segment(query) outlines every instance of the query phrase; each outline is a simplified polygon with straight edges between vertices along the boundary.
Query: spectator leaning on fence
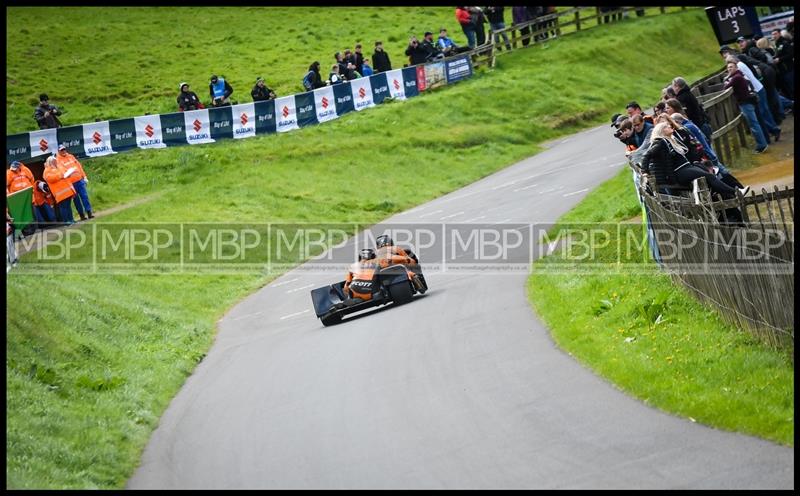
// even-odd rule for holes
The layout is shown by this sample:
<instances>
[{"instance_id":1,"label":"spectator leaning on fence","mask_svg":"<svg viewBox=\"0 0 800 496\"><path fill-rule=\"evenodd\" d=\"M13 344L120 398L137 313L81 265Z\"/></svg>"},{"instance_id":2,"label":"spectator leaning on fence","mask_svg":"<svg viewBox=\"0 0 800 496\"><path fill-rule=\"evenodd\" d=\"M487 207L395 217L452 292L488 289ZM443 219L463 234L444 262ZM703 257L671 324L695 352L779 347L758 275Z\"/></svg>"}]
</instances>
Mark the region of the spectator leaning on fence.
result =
<instances>
[{"instance_id":1,"label":"spectator leaning on fence","mask_svg":"<svg viewBox=\"0 0 800 496\"><path fill-rule=\"evenodd\" d=\"M747 80L739 68L736 61L732 60L725 65L728 74L724 81L724 89L732 88L734 97L738 104L742 114L750 127L751 133L756 142L756 153L762 153L767 149L768 143L765 134L760 125L756 112L756 100L758 97L752 87L751 83Z\"/></svg>"},{"instance_id":2,"label":"spectator leaning on fence","mask_svg":"<svg viewBox=\"0 0 800 496\"><path fill-rule=\"evenodd\" d=\"M328 80L328 84L331 85L339 84L344 82L340 74L339 75L340 66L337 64L333 64L330 71Z\"/></svg>"},{"instance_id":3,"label":"spectator leaning on fence","mask_svg":"<svg viewBox=\"0 0 800 496\"><path fill-rule=\"evenodd\" d=\"M258 101L262 101L271 100L276 98L276 94L273 90L266 86L264 79L261 77L257 77L256 83L251 91L251 95L254 102Z\"/></svg>"},{"instance_id":4,"label":"spectator leaning on fence","mask_svg":"<svg viewBox=\"0 0 800 496\"><path fill-rule=\"evenodd\" d=\"M642 115L644 119L648 121L652 124L654 124L653 117L645 114L644 113L640 105L635 101L631 101L626 107L626 111L630 119L635 115Z\"/></svg>"},{"instance_id":5,"label":"spectator leaning on fence","mask_svg":"<svg viewBox=\"0 0 800 496\"><path fill-rule=\"evenodd\" d=\"M388 53L383 50L383 45L381 41L375 41L375 47L372 59L374 63L374 67L375 73L379 73L393 70L392 69L390 59Z\"/></svg>"},{"instance_id":6,"label":"spectator leaning on fence","mask_svg":"<svg viewBox=\"0 0 800 496\"><path fill-rule=\"evenodd\" d=\"M500 6L486 6L484 9L492 31L500 31L505 29L504 16L504 7ZM504 31L500 34L494 33L493 38L494 44L499 44L501 34L506 48L510 51L511 47L507 34ZM502 50L502 48L498 46L498 50Z\"/></svg>"},{"instance_id":7,"label":"spectator leaning on fence","mask_svg":"<svg viewBox=\"0 0 800 496\"><path fill-rule=\"evenodd\" d=\"M469 11L466 6L460 6L455 9L455 15L467 39L468 45L470 49L474 49L476 46L476 29Z\"/></svg>"},{"instance_id":8,"label":"spectator leaning on fence","mask_svg":"<svg viewBox=\"0 0 800 496\"><path fill-rule=\"evenodd\" d=\"M36 121L40 129L46 129L63 127L58 117L63 112L54 105L50 104L48 95L43 93L39 97L40 102L36 108L33 116Z\"/></svg>"},{"instance_id":9,"label":"spectator leaning on fence","mask_svg":"<svg viewBox=\"0 0 800 496\"><path fill-rule=\"evenodd\" d=\"M778 140L781 131L773 119L769 109L766 91L763 84L755 75L750 67L757 69L757 65L752 63L756 61L745 56L742 58L738 57L731 48L724 46L719 50L726 64L731 60L735 62L739 70L752 86L754 91L757 95L756 101L754 102L756 110L756 117L764 131L764 135L768 144L770 136L767 133L773 134ZM747 62L751 62L750 65Z\"/></svg>"},{"instance_id":10,"label":"spectator leaning on fence","mask_svg":"<svg viewBox=\"0 0 800 496\"><path fill-rule=\"evenodd\" d=\"M426 53L426 61L436 60L444 57L438 46L434 44L432 32L428 31L424 33L424 37L422 42L420 46Z\"/></svg>"},{"instance_id":11,"label":"spectator leaning on fence","mask_svg":"<svg viewBox=\"0 0 800 496\"><path fill-rule=\"evenodd\" d=\"M448 37L447 30L446 28L441 28L439 36L437 40L437 46L446 57L459 53L471 50L469 47L459 47L452 39Z\"/></svg>"},{"instance_id":12,"label":"spectator leaning on fence","mask_svg":"<svg viewBox=\"0 0 800 496\"><path fill-rule=\"evenodd\" d=\"M649 138L653 128L653 124L645 119L643 114L636 114L630 119L633 127L633 135L634 143L637 148L642 147L643 145Z\"/></svg>"},{"instance_id":13,"label":"spectator leaning on fence","mask_svg":"<svg viewBox=\"0 0 800 496\"><path fill-rule=\"evenodd\" d=\"M189 84L183 81L179 86L180 93L177 98L178 107L181 112L201 109L205 108L196 93L190 90Z\"/></svg>"},{"instance_id":14,"label":"spectator leaning on fence","mask_svg":"<svg viewBox=\"0 0 800 496\"><path fill-rule=\"evenodd\" d=\"M512 20L514 26L525 23L531 20L533 20L527 7L523 6L512 7ZM526 26L519 29L520 35L523 39L521 40L523 46L527 46L531 41L529 37L525 38L526 35L530 34L531 30L530 26Z\"/></svg>"},{"instance_id":15,"label":"spectator leaning on fence","mask_svg":"<svg viewBox=\"0 0 800 496\"><path fill-rule=\"evenodd\" d=\"M658 188L663 189L666 185L674 182L684 186L690 186L695 179L704 177L711 190L726 199L735 197L736 189L723 182L714 174L702 167L691 163L686 156L689 149L675 138L673 129L669 122L658 122L653 131L650 146L645 154L642 164L642 169L645 174L654 174ZM748 190L739 190L745 195Z\"/></svg>"},{"instance_id":16,"label":"spectator leaning on fence","mask_svg":"<svg viewBox=\"0 0 800 496\"><path fill-rule=\"evenodd\" d=\"M70 203L71 198L75 195L75 191L71 182L66 174L67 172L59 167L55 157L51 156L46 159L43 176L55 200L59 219L65 224L70 225L75 223Z\"/></svg>"},{"instance_id":17,"label":"spectator leaning on fence","mask_svg":"<svg viewBox=\"0 0 800 496\"><path fill-rule=\"evenodd\" d=\"M209 90L212 101L212 105L215 107L227 106L231 105L230 96L234 91L230 84L223 78L221 78L216 75L212 75L210 79Z\"/></svg>"},{"instance_id":18,"label":"spectator leaning on fence","mask_svg":"<svg viewBox=\"0 0 800 496\"><path fill-rule=\"evenodd\" d=\"M685 110L687 117L701 129L707 140L711 140L713 132L707 115L703 107L692 93L689 85L683 77L675 77L672 81L671 86L675 94L675 98L679 101Z\"/></svg>"},{"instance_id":19,"label":"spectator leaning on fence","mask_svg":"<svg viewBox=\"0 0 800 496\"><path fill-rule=\"evenodd\" d=\"M88 196L87 187L88 179L82 165L75 156L67 152L67 148L63 145L59 145L58 152L56 156L57 163L64 171L74 168L74 172L68 177L76 193L73 199L76 209L79 214L81 220L86 220L86 218L93 218L92 208Z\"/></svg>"}]
</instances>

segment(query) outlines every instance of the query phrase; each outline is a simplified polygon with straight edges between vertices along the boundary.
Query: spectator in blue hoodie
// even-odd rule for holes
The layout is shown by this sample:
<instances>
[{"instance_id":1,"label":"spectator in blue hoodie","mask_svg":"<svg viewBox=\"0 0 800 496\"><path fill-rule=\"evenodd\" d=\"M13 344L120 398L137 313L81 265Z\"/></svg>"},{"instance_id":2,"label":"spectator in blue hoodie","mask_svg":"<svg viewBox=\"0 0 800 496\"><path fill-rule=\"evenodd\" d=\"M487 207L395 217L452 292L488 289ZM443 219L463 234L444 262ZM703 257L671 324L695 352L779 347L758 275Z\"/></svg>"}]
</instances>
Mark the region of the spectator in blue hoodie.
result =
<instances>
[{"instance_id":1,"label":"spectator in blue hoodie","mask_svg":"<svg viewBox=\"0 0 800 496\"><path fill-rule=\"evenodd\" d=\"M363 60L362 67L362 76L364 77L368 77L374 74L373 68L371 66L370 62L368 58L364 58Z\"/></svg>"}]
</instances>

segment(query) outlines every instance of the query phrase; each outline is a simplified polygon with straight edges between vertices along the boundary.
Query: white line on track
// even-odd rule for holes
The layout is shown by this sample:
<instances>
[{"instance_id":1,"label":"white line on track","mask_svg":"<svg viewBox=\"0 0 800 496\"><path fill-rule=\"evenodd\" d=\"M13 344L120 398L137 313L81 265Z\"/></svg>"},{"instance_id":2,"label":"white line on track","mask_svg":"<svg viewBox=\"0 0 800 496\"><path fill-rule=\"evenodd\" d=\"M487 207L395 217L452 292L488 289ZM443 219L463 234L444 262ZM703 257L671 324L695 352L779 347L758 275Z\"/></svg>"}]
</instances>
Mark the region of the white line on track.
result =
<instances>
[{"instance_id":1,"label":"white line on track","mask_svg":"<svg viewBox=\"0 0 800 496\"><path fill-rule=\"evenodd\" d=\"M274 284L269 286L271 288L273 288L281 286L299 280L299 278L295 278L290 280Z\"/></svg>"},{"instance_id":2,"label":"white line on track","mask_svg":"<svg viewBox=\"0 0 800 496\"><path fill-rule=\"evenodd\" d=\"M500 189L514 184L518 181L516 180L512 180L514 181L510 181L498 186L492 188L492 190L495 190Z\"/></svg>"},{"instance_id":3,"label":"white line on track","mask_svg":"<svg viewBox=\"0 0 800 496\"><path fill-rule=\"evenodd\" d=\"M314 286L314 284L311 284L304 286L286 291L287 295L289 293L291 293L305 289L310 288Z\"/></svg>"},{"instance_id":4,"label":"white line on track","mask_svg":"<svg viewBox=\"0 0 800 496\"><path fill-rule=\"evenodd\" d=\"M508 219L501 220L496 222L496 224L500 224L505 223L511 220L511 218L506 218Z\"/></svg>"},{"instance_id":5,"label":"white line on track","mask_svg":"<svg viewBox=\"0 0 800 496\"><path fill-rule=\"evenodd\" d=\"M487 216L481 216L473 218L463 221L464 223L468 223L476 220L483 219Z\"/></svg>"},{"instance_id":6,"label":"white line on track","mask_svg":"<svg viewBox=\"0 0 800 496\"><path fill-rule=\"evenodd\" d=\"M441 209L439 210L438 210L424 214L419 216L420 218L424 217L438 213L440 213L444 211Z\"/></svg>"},{"instance_id":7,"label":"white line on track","mask_svg":"<svg viewBox=\"0 0 800 496\"><path fill-rule=\"evenodd\" d=\"M539 184L533 184L531 185L519 188L514 189L513 192L523 191L537 186Z\"/></svg>"},{"instance_id":8,"label":"white line on track","mask_svg":"<svg viewBox=\"0 0 800 496\"><path fill-rule=\"evenodd\" d=\"M449 215L441 217L440 220L443 220L458 216L464 213L465 212L461 211L454 214Z\"/></svg>"},{"instance_id":9,"label":"white line on track","mask_svg":"<svg viewBox=\"0 0 800 496\"><path fill-rule=\"evenodd\" d=\"M258 311L260 312L256 312L249 314L243 315L232 319L232 321L236 321L255 316L259 315L265 312L261 311Z\"/></svg>"},{"instance_id":10,"label":"white line on track","mask_svg":"<svg viewBox=\"0 0 800 496\"><path fill-rule=\"evenodd\" d=\"M578 194L589 190L589 188L586 188L581 190L565 194L561 195L564 197L566 197Z\"/></svg>"},{"instance_id":11,"label":"white line on track","mask_svg":"<svg viewBox=\"0 0 800 496\"><path fill-rule=\"evenodd\" d=\"M294 313L280 317L279 321L280 320L282 320L287 319L292 317L301 315L310 311L307 309L305 310L300 312Z\"/></svg>"}]
</instances>

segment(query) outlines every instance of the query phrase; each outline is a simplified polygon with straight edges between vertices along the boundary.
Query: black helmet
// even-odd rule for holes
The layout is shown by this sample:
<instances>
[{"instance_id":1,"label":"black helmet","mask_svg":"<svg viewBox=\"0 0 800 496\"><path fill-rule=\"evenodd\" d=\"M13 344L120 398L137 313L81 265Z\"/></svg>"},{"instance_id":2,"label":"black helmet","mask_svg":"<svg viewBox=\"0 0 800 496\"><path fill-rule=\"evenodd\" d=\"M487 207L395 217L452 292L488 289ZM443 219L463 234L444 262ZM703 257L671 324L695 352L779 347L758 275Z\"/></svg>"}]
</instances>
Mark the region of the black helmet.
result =
<instances>
[{"instance_id":1,"label":"black helmet","mask_svg":"<svg viewBox=\"0 0 800 496\"><path fill-rule=\"evenodd\" d=\"M373 249L369 248L364 248L359 251L358 259L359 261L372 259L376 257L375 251Z\"/></svg>"},{"instance_id":2,"label":"black helmet","mask_svg":"<svg viewBox=\"0 0 800 496\"><path fill-rule=\"evenodd\" d=\"M376 248L380 248L384 246L391 246L395 245L391 237L387 235L382 235L376 238Z\"/></svg>"}]
</instances>

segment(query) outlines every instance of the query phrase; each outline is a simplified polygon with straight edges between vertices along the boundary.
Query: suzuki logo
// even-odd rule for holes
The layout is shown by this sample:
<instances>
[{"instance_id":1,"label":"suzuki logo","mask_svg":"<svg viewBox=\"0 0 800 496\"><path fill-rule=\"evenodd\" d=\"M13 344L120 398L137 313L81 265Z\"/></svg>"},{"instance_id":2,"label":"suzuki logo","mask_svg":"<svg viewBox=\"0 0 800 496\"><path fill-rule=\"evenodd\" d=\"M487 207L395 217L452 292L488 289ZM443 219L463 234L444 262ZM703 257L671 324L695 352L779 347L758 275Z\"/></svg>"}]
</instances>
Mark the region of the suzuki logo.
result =
<instances>
[{"instance_id":1,"label":"suzuki logo","mask_svg":"<svg viewBox=\"0 0 800 496\"><path fill-rule=\"evenodd\" d=\"M243 126L247 124L248 120L247 114L246 113L242 113L240 119L241 123Z\"/></svg>"},{"instance_id":2,"label":"suzuki logo","mask_svg":"<svg viewBox=\"0 0 800 496\"><path fill-rule=\"evenodd\" d=\"M323 96L321 100L322 107L325 109L327 109L329 102L326 97Z\"/></svg>"},{"instance_id":3,"label":"suzuki logo","mask_svg":"<svg viewBox=\"0 0 800 496\"><path fill-rule=\"evenodd\" d=\"M93 141L96 145L103 141L100 133L96 131L92 136Z\"/></svg>"},{"instance_id":4,"label":"suzuki logo","mask_svg":"<svg viewBox=\"0 0 800 496\"><path fill-rule=\"evenodd\" d=\"M194 132L199 132L202 128L202 124L199 120L195 119L193 123L193 129L196 131Z\"/></svg>"},{"instance_id":5,"label":"suzuki logo","mask_svg":"<svg viewBox=\"0 0 800 496\"><path fill-rule=\"evenodd\" d=\"M154 129L149 123L144 129L145 134L149 137L152 137L154 134Z\"/></svg>"},{"instance_id":6,"label":"suzuki logo","mask_svg":"<svg viewBox=\"0 0 800 496\"><path fill-rule=\"evenodd\" d=\"M365 98L366 92L364 88L360 88L358 92L360 97L361 98Z\"/></svg>"},{"instance_id":7,"label":"suzuki logo","mask_svg":"<svg viewBox=\"0 0 800 496\"><path fill-rule=\"evenodd\" d=\"M288 117L289 113L289 110L287 106L284 106L282 110L282 114L284 118Z\"/></svg>"},{"instance_id":8,"label":"suzuki logo","mask_svg":"<svg viewBox=\"0 0 800 496\"><path fill-rule=\"evenodd\" d=\"M398 90L400 89L400 82L399 84L398 80L394 79L393 81L393 85L397 91Z\"/></svg>"},{"instance_id":9,"label":"suzuki logo","mask_svg":"<svg viewBox=\"0 0 800 496\"><path fill-rule=\"evenodd\" d=\"M43 139L39 141L40 150L43 152L48 151L46 150L50 147L49 146L48 142L44 139Z\"/></svg>"}]
</instances>

